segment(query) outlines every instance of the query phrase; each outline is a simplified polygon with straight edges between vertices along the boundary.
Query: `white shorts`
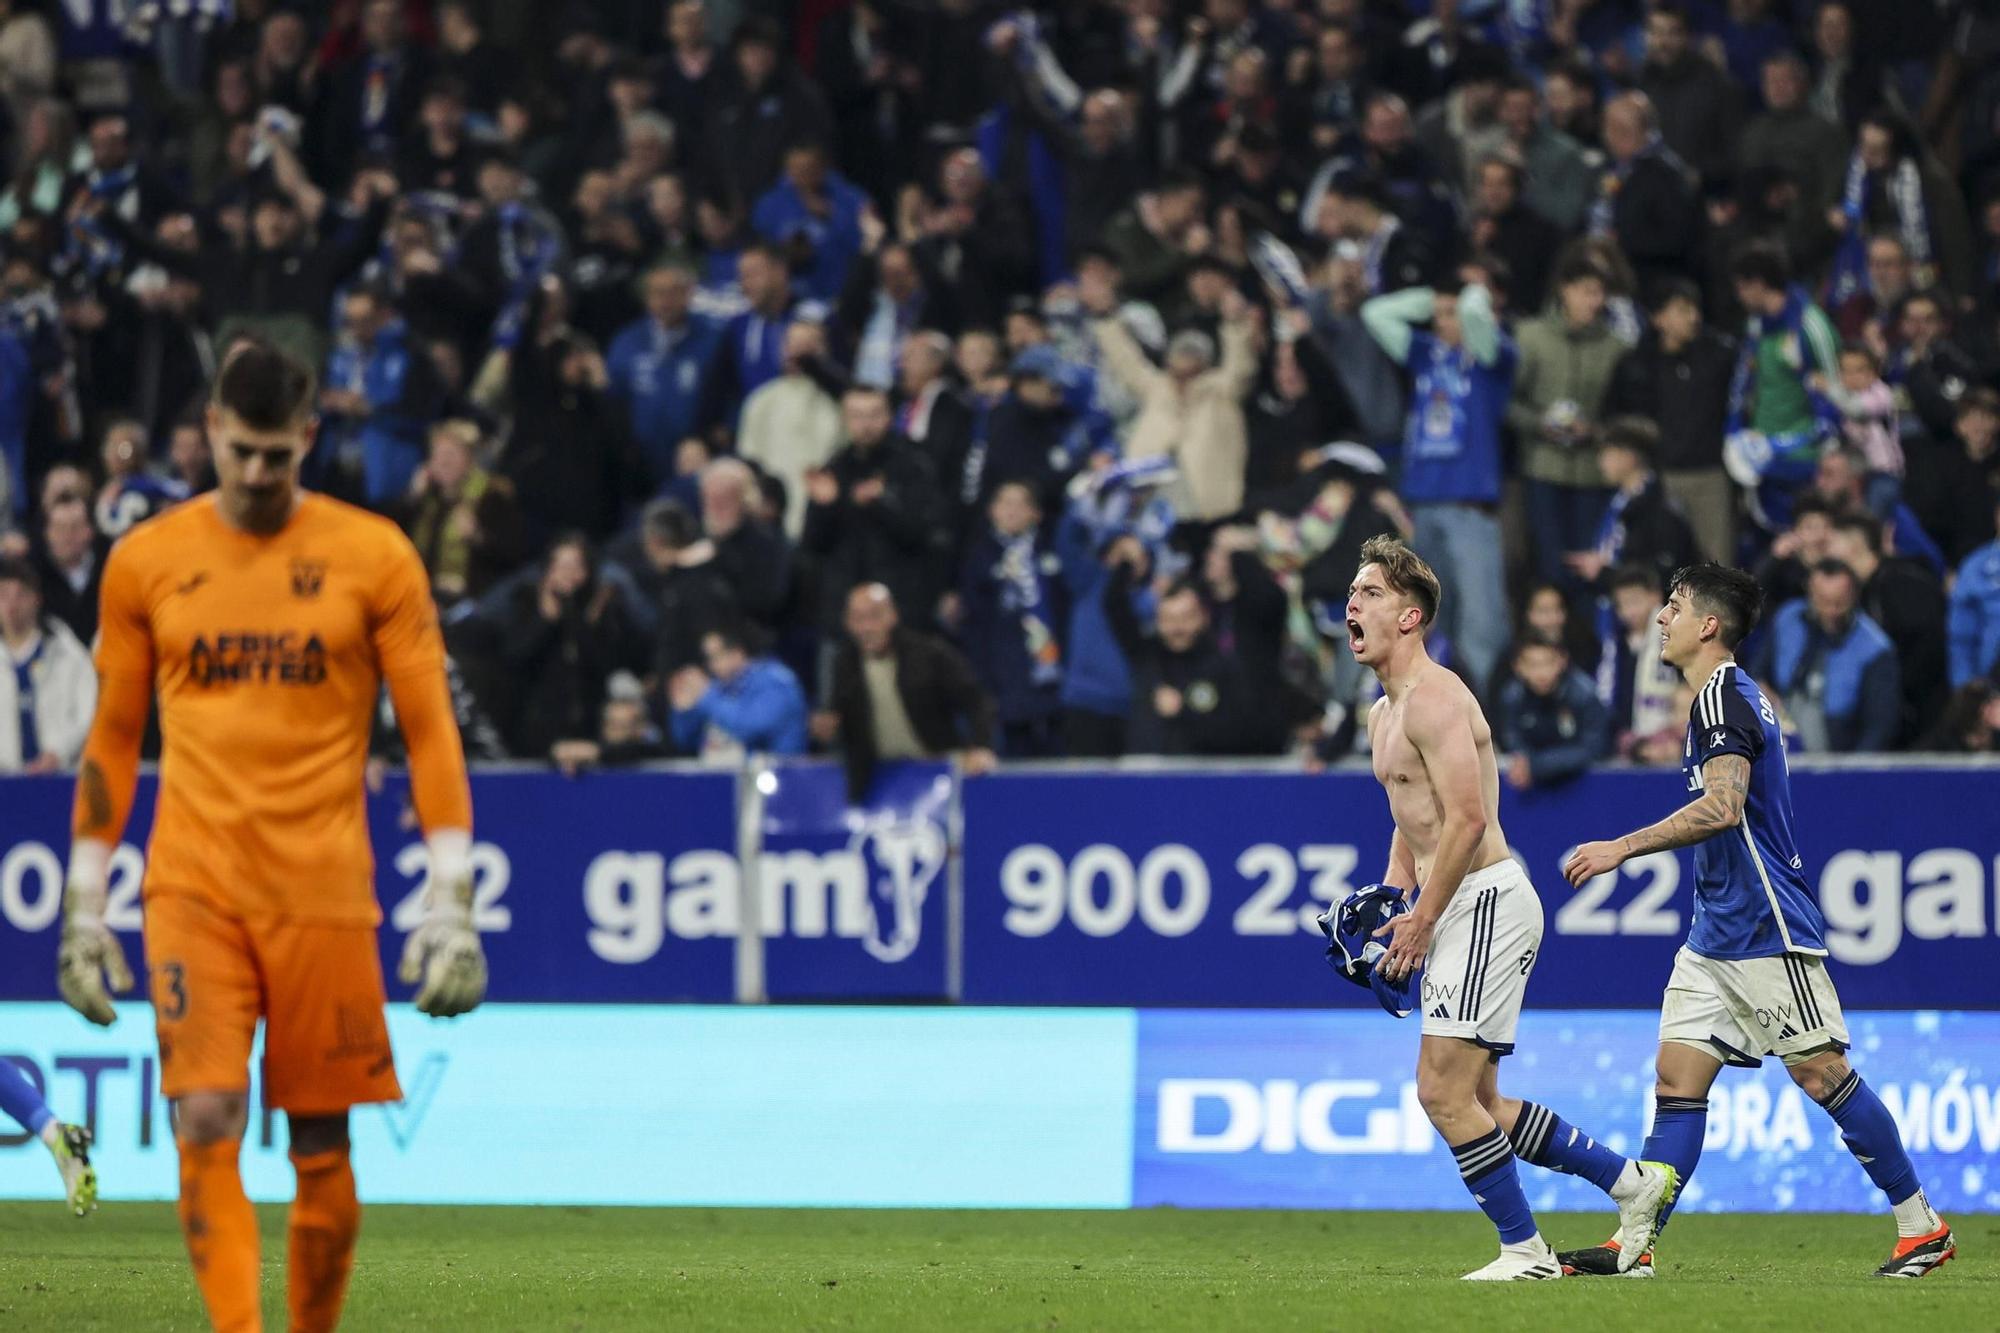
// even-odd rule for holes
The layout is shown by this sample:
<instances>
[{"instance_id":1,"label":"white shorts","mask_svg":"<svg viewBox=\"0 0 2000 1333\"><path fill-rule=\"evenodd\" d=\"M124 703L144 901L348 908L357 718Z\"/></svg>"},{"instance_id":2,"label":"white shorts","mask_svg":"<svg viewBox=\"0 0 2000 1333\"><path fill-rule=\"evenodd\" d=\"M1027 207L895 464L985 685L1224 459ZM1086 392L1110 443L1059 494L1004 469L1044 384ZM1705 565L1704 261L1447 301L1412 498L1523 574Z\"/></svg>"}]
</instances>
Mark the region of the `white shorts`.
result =
<instances>
[{"instance_id":1,"label":"white shorts","mask_svg":"<svg viewBox=\"0 0 2000 1333\"><path fill-rule=\"evenodd\" d=\"M1511 1053L1527 982L1543 936L1543 907L1524 869L1512 857L1495 865L1466 875L1436 926L1422 982L1422 1034L1466 1038L1501 1055Z\"/></svg>"},{"instance_id":2,"label":"white shorts","mask_svg":"<svg viewBox=\"0 0 2000 1333\"><path fill-rule=\"evenodd\" d=\"M1826 1048L1845 1049L1851 1044L1835 989L1821 957L1799 954L1740 960L1711 959L1684 946L1678 952L1663 1003L1659 1040L1694 1047L1730 1065L1755 1068L1767 1055L1777 1055L1791 1066Z\"/></svg>"}]
</instances>

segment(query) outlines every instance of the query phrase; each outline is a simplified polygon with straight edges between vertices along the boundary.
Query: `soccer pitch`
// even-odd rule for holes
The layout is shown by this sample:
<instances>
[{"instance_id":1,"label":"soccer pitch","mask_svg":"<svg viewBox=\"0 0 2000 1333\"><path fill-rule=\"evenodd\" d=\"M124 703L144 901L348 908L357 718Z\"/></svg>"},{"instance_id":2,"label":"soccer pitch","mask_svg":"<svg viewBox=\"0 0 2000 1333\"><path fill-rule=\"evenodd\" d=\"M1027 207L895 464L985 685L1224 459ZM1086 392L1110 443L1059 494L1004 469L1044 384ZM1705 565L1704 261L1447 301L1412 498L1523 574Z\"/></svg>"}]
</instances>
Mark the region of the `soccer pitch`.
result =
<instances>
[{"instance_id":1,"label":"soccer pitch","mask_svg":"<svg viewBox=\"0 0 2000 1333\"><path fill-rule=\"evenodd\" d=\"M1434 1319L1483 1330L1546 1330L1554 1327L1689 1330L1920 1326L1930 1333L2000 1328L2000 1216L1956 1218L1962 1257L1921 1282L1884 1282L1866 1276L1887 1254L1892 1229L1886 1218L1839 1215L1689 1216L1673 1224L1659 1279L1471 1286L1455 1279L1492 1256L1492 1230L1478 1214L1148 1210L1113 1212L381 1207L367 1211L345 1330L966 1329L1415 1329ZM0 1329L201 1329L204 1325L170 1204L111 1204L86 1222L68 1218L57 1204L0 1204ZM262 1208L267 1327L283 1328L284 1210ZM1602 1239L1606 1217L1553 1214L1543 1224L1559 1247Z\"/></svg>"}]
</instances>

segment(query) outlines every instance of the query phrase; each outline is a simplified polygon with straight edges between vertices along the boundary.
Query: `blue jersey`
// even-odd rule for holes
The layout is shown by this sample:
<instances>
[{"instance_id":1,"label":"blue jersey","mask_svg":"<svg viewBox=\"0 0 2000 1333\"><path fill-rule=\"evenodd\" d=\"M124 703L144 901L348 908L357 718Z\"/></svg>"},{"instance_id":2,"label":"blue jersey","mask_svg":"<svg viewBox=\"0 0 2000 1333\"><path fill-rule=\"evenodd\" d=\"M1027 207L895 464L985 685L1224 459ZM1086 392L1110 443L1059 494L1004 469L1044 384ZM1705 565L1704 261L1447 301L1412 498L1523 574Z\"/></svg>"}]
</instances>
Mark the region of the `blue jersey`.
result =
<instances>
[{"instance_id":1,"label":"blue jersey","mask_svg":"<svg viewBox=\"0 0 2000 1333\"><path fill-rule=\"evenodd\" d=\"M1414 388L1407 424L1399 494L1408 503L1496 504L1501 493L1501 430L1519 356L1512 340L1501 334L1499 354L1491 366L1481 364L1466 347L1446 345L1429 333L1414 333L1406 359Z\"/></svg>"},{"instance_id":2,"label":"blue jersey","mask_svg":"<svg viewBox=\"0 0 2000 1333\"><path fill-rule=\"evenodd\" d=\"M1788 765L1775 713L1754 681L1733 662L1724 662L1698 693L1688 723L1683 766L1689 792L1704 790L1703 764L1721 755L1741 755L1751 762L1748 792L1740 825L1695 845L1695 904L1687 947L1699 954L1716 959L1748 959L1793 953L1825 955L1824 922L1805 879L1794 836Z\"/></svg>"}]
</instances>

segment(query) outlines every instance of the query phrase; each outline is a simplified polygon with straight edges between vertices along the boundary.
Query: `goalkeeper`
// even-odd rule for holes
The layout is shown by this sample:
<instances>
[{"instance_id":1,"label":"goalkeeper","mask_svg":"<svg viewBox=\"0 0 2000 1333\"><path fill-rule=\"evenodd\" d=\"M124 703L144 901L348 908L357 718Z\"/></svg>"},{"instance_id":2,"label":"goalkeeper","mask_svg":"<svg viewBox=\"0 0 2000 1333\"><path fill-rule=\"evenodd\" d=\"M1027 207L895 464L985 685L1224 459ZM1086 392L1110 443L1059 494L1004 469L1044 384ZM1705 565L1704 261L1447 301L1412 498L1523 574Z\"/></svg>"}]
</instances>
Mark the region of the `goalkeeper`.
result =
<instances>
[{"instance_id":1,"label":"goalkeeper","mask_svg":"<svg viewBox=\"0 0 2000 1333\"><path fill-rule=\"evenodd\" d=\"M94 1024L115 1021L110 994L133 984L121 946L105 920L108 864L133 802L141 732L156 694L164 746L144 891L144 940L165 1096L172 1100L180 1168L179 1215L200 1293L217 1329L259 1329L259 1237L237 1164L248 1110L248 1064L259 1019L266 1025L262 1101L286 1112L297 1188L289 1223L289 1327L304 1332L336 1325L353 1261L360 1212L349 1157L348 1109L401 1097L389 1042L363 784L371 710L386 683L410 753L413 792L432 855L425 921L409 938L401 970L423 1012L444 1018L471 1010L484 996L487 969L471 919L469 787L448 694L438 618L418 554L390 522L299 488L299 471L314 436L312 372L272 346L246 341L233 348L218 374L206 419L219 488L135 527L111 551L102 581L98 709L80 765L58 969L62 997Z\"/></svg>"}]
</instances>

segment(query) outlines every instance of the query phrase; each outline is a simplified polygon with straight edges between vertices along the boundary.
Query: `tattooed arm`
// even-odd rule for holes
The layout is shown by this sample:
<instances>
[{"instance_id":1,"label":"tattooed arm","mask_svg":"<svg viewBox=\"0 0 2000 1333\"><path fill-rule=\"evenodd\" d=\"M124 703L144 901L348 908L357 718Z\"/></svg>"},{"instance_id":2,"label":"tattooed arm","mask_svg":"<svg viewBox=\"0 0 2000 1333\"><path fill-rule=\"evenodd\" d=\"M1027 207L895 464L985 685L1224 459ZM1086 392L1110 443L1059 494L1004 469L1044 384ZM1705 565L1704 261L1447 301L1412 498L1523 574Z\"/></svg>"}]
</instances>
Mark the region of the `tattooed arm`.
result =
<instances>
[{"instance_id":1,"label":"tattooed arm","mask_svg":"<svg viewBox=\"0 0 2000 1333\"><path fill-rule=\"evenodd\" d=\"M1566 878L1576 887L1597 875L1614 869L1626 860L1651 852L1690 846L1740 824L1747 796L1751 763L1746 756L1728 753L1715 756L1703 765L1704 792L1664 820L1613 841L1587 843L1577 849L1563 868Z\"/></svg>"},{"instance_id":2,"label":"tattooed arm","mask_svg":"<svg viewBox=\"0 0 2000 1333\"><path fill-rule=\"evenodd\" d=\"M101 676L97 706L80 762L71 830L77 843L96 842L108 849L116 844L123 831L136 789L140 745L151 701L151 683L141 678L109 674Z\"/></svg>"}]
</instances>

